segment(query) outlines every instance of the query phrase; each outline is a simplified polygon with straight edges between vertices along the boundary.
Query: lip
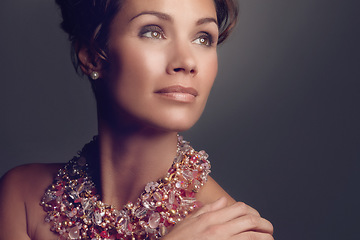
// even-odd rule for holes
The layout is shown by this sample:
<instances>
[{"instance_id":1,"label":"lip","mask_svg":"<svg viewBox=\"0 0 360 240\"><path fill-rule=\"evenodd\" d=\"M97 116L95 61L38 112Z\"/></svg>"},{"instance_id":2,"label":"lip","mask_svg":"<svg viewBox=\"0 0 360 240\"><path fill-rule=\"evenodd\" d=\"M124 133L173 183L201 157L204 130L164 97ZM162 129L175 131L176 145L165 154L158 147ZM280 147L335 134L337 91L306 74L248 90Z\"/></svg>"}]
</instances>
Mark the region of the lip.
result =
<instances>
[{"instance_id":1,"label":"lip","mask_svg":"<svg viewBox=\"0 0 360 240\"><path fill-rule=\"evenodd\" d=\"M197 90L191 87L184 87L180 85L175 85L167 87L166 87L159 90L155 91L155 93L160 95L161 96L175 101L184 102L193 102L198 95L198 94Z\"/></svg>"}]
</instances>

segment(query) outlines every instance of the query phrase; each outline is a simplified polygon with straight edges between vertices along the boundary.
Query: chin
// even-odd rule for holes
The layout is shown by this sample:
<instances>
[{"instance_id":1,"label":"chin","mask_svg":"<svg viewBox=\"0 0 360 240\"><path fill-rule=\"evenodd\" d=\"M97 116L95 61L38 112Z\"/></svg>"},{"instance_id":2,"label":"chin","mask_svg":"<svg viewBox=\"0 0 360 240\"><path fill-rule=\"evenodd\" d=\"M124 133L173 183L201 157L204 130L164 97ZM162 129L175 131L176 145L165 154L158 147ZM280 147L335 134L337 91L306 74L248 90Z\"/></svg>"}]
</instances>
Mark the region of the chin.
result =
<instances>
[{"instance_id":1,"label":"chin","mask_svg":"<svg viewBox=\"0 0 360 240\"><path fill-rule=\"evenodd\" d=\"M161 131L168 132L183 132L189 130L195 124L197 120L190 121L189 119L188 119L184 121L174 120L176 121L171 121L171 119L165 119L167 120L163 120L154 122L148 122L148 126L150 125L151 128L157 129Z\"/></svg>"},{"instance_id":2,"label":"chin","mask_svg":"<svg viewBox=\"0 0 360 240\"><path fill-rule=\"evenodd\" d=\"M192 115L179 113L177 114L172 114L158 115L153 118L147 119L142 122L151 127L152 128L167 132L181 132L186 131L193 127L200 117L201 114L190 114Z\"/></svg>"}]
</instances>

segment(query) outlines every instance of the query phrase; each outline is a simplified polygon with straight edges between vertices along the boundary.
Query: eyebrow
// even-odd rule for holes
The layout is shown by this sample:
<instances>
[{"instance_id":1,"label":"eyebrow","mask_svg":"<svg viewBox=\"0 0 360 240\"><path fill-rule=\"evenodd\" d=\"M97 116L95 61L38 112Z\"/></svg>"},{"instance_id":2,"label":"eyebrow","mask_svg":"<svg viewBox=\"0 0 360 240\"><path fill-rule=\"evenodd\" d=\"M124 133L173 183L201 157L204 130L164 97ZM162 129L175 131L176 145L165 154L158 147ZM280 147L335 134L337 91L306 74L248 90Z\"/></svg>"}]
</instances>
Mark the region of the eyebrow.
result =
<instances>
[{"instance_id":1,"label":"eyebrow","mask_svg":"<svg viewBox=\"0 0 360 240\"><path fill-rule=\"evenodd\" d=\"M131 18L129 22L130 22L136 18L141 16L144 15L153 15L161 19L168 21L173 21L172 17L170 15L163 13L155 11L145 11L143 12L142 12L138 14Z\"/></svg>"},{"instance_id":2,"label":"eyebrow","mask_svg":"<svg viewBox=\"0 0 360 240\"><path fill-rule=\"evenodd\" d=\"M169 15L168 14L156 11L145 11L138 14L131 18L129 22L130 22L139 17L143 15L153 15L161 19L172 22L173 20L173 18ZM197 21L196 24L196 25L200 25L213 22L217 25L219 24L215 18L207 17L206 18L202 18Z\"/></svg>"},{"instance_id":3,"label":"eyebrow","mask_svg":"<svg viewBox=\"0 0 360 240\"><path fill-rule=\"evenodd\" d=\"M216 19L214 18L203 18L199 19L196 23L196 25L200 25L213 22L217 25L218 25L218 23Z\"/></svg>"}]
</instances>

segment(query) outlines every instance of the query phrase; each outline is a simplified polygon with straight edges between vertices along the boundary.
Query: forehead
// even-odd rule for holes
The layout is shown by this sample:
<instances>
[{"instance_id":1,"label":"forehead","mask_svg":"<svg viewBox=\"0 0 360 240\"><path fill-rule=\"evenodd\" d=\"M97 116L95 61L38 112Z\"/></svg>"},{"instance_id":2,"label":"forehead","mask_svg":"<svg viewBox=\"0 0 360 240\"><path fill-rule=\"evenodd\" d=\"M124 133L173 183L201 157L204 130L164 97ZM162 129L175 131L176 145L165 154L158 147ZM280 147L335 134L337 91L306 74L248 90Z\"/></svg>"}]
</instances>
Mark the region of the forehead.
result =
<instances>
[{"instance_id":1,"label":"forehead","mask_svg":"<svg viewBox=\"0 0 360 240\"><path fill-rule=\"evenodd\" d=\"M173 17L174 19L179 18L195 19L207 17L211 17L216 19L216 13L215 4L213 0L124 0L122 7L118 15L121 15L121 18L130 20L134 16L142 12L147 11L156 11L165 13Z\"/></svg>"}]
</instances>

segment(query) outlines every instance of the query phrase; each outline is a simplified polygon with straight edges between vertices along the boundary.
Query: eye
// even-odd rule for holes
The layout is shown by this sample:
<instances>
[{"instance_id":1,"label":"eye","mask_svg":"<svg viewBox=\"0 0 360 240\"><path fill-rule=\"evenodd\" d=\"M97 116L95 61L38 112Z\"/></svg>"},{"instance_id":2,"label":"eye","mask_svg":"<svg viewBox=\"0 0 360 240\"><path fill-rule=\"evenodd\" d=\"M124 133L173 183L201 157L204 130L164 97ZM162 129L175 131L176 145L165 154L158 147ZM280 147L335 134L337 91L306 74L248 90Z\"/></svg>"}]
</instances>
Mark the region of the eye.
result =
<instances>
[{"instance_id":1,"label":"eye","mask_svg":"<svg viewBox=\"0 0 360 240\"><path fill-rule=\"evenodd\" d=\"M194 38L193 43L205 46L211 46L213 43L213 39L211 35L207 33L203 33L195 39Z\"/></svg>"},{"instance_id":2,"label":"eye","mask_svg":"<svg viewBox=\"0 0 360 240\"><path fill-rule=\"evenodd\" d=\"M155 39L160 39L165 38L165 37L164 33L160 27L155 25L149 25L142 28L139 34L140 36L141 37Z\"/></svg>"},{"instance_id":3,"label":"eye","mask_svg":"<svg viewBox=\"0 0 360 240\"><path fill-rule=\"evenodd\" d=\"M158 39L162 38L161 35L161 33L157 31L147 31L149 32L145 32L145 33L141 35L144 37Z\"/></svg>"}]
</instances>

